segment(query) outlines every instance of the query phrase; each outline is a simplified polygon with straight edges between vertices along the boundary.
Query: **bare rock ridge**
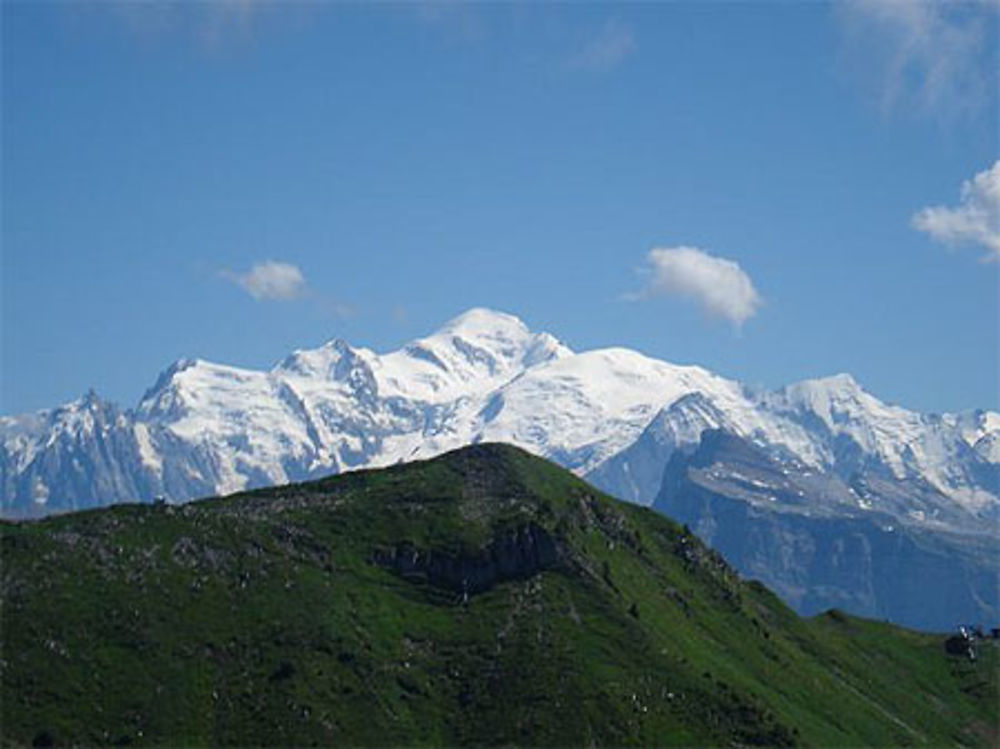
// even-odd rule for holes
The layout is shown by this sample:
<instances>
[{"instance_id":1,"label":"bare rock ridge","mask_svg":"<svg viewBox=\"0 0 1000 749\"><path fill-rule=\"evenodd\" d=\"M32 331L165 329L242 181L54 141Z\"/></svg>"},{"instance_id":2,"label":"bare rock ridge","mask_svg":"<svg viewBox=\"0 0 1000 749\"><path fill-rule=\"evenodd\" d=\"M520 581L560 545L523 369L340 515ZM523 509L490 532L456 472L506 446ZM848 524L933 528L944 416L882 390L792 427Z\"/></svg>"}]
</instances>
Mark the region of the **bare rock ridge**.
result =
<instances>
[{"instance_id":1,"label":"bare rock ridge","mask_svg":"<svg viewBox=\"0 0 1000 749\"><path fill-rule=\"evenodd\" d=\"M561 558L556 540L542 527L531 523L499 532L486 547L480 550L461 553L450 553L428 549L420 549L409 543L402 543L387 551L375 550L372 557L374 563L407 579L432 585L462 594L473 595L488 591L501 582L526 579L538 573L556 566Z\"/></svg>"}]
</instances>

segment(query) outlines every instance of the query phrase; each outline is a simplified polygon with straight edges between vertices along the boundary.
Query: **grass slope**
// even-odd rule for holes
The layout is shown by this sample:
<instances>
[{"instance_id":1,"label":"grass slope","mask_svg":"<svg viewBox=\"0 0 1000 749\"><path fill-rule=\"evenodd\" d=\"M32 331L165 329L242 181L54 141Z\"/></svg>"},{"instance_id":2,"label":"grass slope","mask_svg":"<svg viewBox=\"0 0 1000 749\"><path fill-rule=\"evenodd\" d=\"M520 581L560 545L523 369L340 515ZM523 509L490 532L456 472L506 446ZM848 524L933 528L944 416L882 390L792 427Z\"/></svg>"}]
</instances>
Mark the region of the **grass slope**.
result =
<instances>
[{"instance_id":1,"label":"grass slope","mask_svg":"<svg viewBox=\"0 0 1000 749\"><path fill-rule=\"evenodd\" d=\"M998 742L997 648L985 646L978 663L945 655L942 638L834 614L801 620L760 584L742 582L720 558L663 516L607 498L564 470L508 446L478 445L428 461L171 507L127 505L2 527L2 736L5 744L330 745L466 744L567 745L990 745ZM478 575L472 586L458 584L456 575ZM539 539L552 544L556 554L540 554Z\"/></svg>"}]
</instances>

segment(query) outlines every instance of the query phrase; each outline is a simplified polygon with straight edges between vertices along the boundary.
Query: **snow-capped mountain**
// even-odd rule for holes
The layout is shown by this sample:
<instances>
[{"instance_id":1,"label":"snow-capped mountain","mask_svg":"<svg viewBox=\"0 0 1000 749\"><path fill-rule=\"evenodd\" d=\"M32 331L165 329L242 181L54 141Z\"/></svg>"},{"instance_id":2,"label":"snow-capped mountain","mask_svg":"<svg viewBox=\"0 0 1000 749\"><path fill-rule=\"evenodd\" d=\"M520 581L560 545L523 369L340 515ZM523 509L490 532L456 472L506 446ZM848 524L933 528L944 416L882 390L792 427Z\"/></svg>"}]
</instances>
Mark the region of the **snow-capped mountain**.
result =
<instances>
[{"instance_id":1,"label":"snow-capped mountain","mask_svg":"<svg viewBox=\"0 0 1000 749\"><path fill-rule=\"evenodd\" d=\"M511 442L569 468L611 494L666 511L724 551L743 573L760 578L805 613L834 605L923 627L949 626L951 616L994 620L1000 613L995 583L1000 564L1000 414L984 411L940 415L922 414L883 403L846 375L802 382L771 392L755 391L699 367L672 365L620 347L575 353L548 333L534 333L514 316L475 308L400 350L381 354L336 339L316 349L296 351L265 372L190 360L179 361L164 371L133 410L122 410L90 393L78 401L39 413L0 418L0 515L28 517L116 502L164 498L173 502L420 458L479 441ZM936 608L927 599L950 602Z\"/></svg>"},{"instance_id":2,"label":"snow-capped mountain","mask_svg":"<svg viewBox=\"0 0 1000 749\"><path fill-rule=\"evenodd\" d=\"M675 366L620 347L576 354L548 333L534 333L514 316L475 308L454 319L433 334L384 355L336 339L316 349L295 351L267 372L243 369L197 360L181 360L164 371L134 409L124 412L92 395L50 411L0 419L0 472L3 516L25 516L162 495L174 501L424 457L476 441L507 441L557 461L624 499L651 505L672 451L696 445L703 430L721 428L762 445L809 470L848 474L879 469L890 479L922 482L964 521L998 517L997 471L1000 417L992 411L940 416L920 414L880 402L846 375L803 382L772 393L757 393L697 366Z\"/></svg>"},{"instance_id":3,"label":"snow-capped mountain","mask_svg":"<svg viewBox=\"0 0 1000 749\"><path fill-rule=\"evenodd\" d=\"M962 523L961 513L942 506L935 523L911 522L934 497L934 492L916 482L898 481L861 474L847 480L832 473L790 469L788 462L755 444L724 430L706 430L694 451L675 451L667 464L654 508L685 524L746 576L761 580L802 615L813 615L831 608L935 631L948 631L961 622L1000 622L1000 548L995 525ZM954 522L962 531L949 530L947 522Z\"/></svg>"},{"instance_id":4,"label":"snow-capped mountain","mask_svg":"<svg viewBox=\"0 0 1000 749\"><path fill-rule=\"evenodd\" d=\"M855 485L845 513L857 508L901 513L918 522L988 531L1000 517L1000 466L993 453L998 437L996 413L984 411L942 416L921 414L885 404L861 388L848 374L801 382L779 390L725 400L704 391L683 397L658 413L632 445L597 468L588 478L616 495L648 505L659 491L664 468L676 448L693 449L706 429L719 429L755 442L786 462L794 472L831 475ZM866 479L894 486L905 495L892 508L888 491L874 492L862 487Z\"/></svg>"}]
</instances>

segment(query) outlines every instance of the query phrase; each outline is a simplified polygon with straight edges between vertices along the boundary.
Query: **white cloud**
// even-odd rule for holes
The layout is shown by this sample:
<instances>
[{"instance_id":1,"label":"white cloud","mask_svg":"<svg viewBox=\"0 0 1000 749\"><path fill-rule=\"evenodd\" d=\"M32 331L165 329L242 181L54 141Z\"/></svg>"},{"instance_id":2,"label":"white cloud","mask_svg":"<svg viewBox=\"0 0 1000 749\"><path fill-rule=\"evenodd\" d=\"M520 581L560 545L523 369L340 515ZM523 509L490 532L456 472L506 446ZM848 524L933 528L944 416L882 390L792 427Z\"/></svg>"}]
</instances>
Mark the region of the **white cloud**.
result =
<instances>
[{"instance_id":1,"label":"white cloud","mask_svg":"<svg viewBox=\"0 0 1000 749\"><path fill-rule=\"evenodd\" d=\"M300 269L292 264L273 261L267 261L253 265L247 273L237 273L225 270L222 275L241 287L257 300L289 300L301 296L305 288L305 279Z\"/></svg>"},{"instance_id":2,"label":"white cloud","mask_svg":"<svg viewBox=\"0 0 1000 749\"><path fill-rule=\"evenodd\" d=\"M988 105L995 106L997 79L997 53L990 40L995 33L1000 0L972 0L965 2L944 2L940 0L851 0L836 6L848 30L865 79L875 83L883 112L887 114L900 107L951 117L978 113Z\"/></svg>"},{"instance_id":3,"label":"white cloud","mask_svg":"<svg viewBox=\"0 0 1000 749\"><path fill-rule=\"evenodd\" d=\"M912 216L912 223L915 228L928 234L936 240L950 244L980 244L989 251L988 259L1000 260L1000 159L995 164L961 184L959 204L955 207L939 206L927 207Z\"/></svg>"},{"instance_id":4,"label":"white cloud","mask_svg":"<svg viewBox=\"0 0 1000 749\"><path fill-rule=\"evenodd\" d=\"M572 67L597 71L605 71L615 68L637 49L634 36L630 28L613 20L605 23L597 36L590 40L582 50L571 59Z\"/></svg>"},{"instance_id":5,"label":"white cloud","mask_svg":"<svg viewBox=\"0 0 1000 749\"><path fill-rule=\"evenodd\" d=\"M643 270L649 279L640 294L632 295L633 299L660 296L676 296L692 300L710 315L727 319L737 328L756 313L763 300L745 271L734 261L714 256L695 247L680 246L671 248L653 248L647 255L648 266Z\"/></svg>"}]
</instances>

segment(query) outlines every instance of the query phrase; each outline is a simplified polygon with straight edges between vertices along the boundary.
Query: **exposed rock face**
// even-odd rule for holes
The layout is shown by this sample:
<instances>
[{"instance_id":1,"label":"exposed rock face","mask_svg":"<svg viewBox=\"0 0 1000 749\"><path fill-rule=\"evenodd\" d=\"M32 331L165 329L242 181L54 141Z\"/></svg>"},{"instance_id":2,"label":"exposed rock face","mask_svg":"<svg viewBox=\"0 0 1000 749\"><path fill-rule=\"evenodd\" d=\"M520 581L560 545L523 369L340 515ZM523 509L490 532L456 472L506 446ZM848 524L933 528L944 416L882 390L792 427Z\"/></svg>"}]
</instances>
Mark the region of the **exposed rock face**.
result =
<instances>
[{"instance_id":1,"label":"exposed rock face","mask_svg":"<svg viewBox=\"0 0 1000 749\"><path fill-rule=\"evenodd\" d=\"M707 431L693 455L676 453L668 465L655 507L688 526L746 576L761 580L803 615L811 615L830 608L840 608L857 614L945 631L962 621L996 621L1000 616L997 583L1000 564L994 536L989 533L961 533L929 532L923 523L902 523L896 516L859 504L855 488L825 476L825 485L803 490L800 477L790 473L759 448L733 435ZM820 491L826 494L824 503L811 502Z\"/></svg>"},{"instance_id":2,"label":"exposed rock face","mask_svg":"<svg viewBox=\"0 0 1000 749\"><path fill-rule=\"evenodd\" d=\"M419 549L408 543L401 544L388 551L380 550L373 551L372 562L407 579L427 582L434 586L471 595L487 591L497 584L508 580L528 578L542 571L556 566L561 558L557 542L547 531L533 522L497 534L487 547L475 553L453 554L436 550Z\"/></svg>"}]
</instances>

